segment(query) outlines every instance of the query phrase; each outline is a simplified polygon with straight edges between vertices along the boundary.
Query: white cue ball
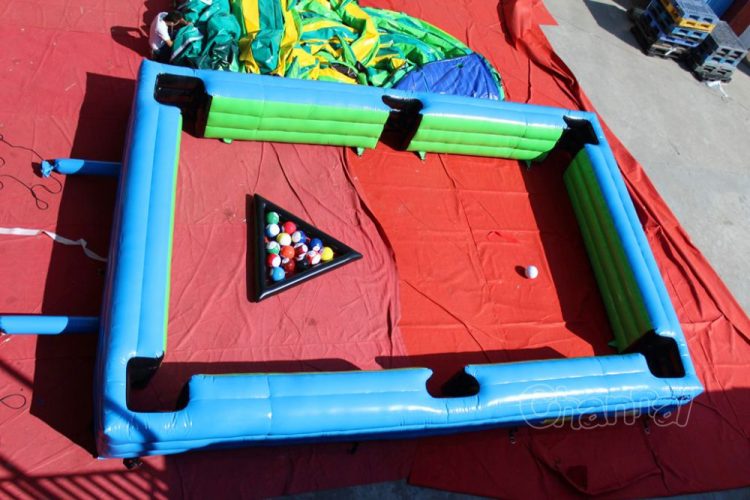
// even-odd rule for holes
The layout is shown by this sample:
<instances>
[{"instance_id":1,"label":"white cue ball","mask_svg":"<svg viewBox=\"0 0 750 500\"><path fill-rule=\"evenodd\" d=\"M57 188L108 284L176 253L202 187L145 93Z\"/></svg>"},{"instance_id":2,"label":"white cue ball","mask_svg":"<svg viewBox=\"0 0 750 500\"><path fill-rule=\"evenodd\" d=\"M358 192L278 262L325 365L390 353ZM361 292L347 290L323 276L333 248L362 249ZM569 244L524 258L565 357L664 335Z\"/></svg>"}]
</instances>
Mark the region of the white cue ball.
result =
<instances>
[{"instance_id":1,"label":"white cue ball","mask_svg":"<svg viewBox=\"0 0 750 500\"><path fill-rule=\"evenodd\" d=\"M531 279L535 279L539 276L539 272L537 267L533 265L530 265L525 268L525 274L527 278Z\"/></svg>"}]
</instances>

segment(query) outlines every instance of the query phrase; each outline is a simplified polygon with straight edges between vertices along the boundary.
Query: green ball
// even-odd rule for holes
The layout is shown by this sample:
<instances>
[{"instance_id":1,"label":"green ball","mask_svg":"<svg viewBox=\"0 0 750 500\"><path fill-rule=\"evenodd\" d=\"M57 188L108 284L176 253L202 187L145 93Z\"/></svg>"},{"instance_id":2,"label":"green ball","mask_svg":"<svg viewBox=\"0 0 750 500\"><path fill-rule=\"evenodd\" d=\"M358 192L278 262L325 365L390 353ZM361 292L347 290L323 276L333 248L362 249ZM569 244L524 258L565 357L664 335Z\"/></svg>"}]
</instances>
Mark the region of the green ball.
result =
<instances>
[{"instance_id":1,"label":"green ball","mask_svg":"<svg viewBox=\"0 0 750 500\"><path fill-rule=\"evenodd\" d=\"M280 245L275 241L271 241L267 244L266 249L269 254L274 254L278 255L280 251Z\"/></svg>"},{"instance_id":2,"label":"green ball","mask_svg":"<svg viewBox=\"0 0 750 500\"><path fill-rule=\"evenodd\" d=\"M266 214L266 223L269 224L278 224L280 219L278 213L271 211Z\"/></svg>"}]
</instances>

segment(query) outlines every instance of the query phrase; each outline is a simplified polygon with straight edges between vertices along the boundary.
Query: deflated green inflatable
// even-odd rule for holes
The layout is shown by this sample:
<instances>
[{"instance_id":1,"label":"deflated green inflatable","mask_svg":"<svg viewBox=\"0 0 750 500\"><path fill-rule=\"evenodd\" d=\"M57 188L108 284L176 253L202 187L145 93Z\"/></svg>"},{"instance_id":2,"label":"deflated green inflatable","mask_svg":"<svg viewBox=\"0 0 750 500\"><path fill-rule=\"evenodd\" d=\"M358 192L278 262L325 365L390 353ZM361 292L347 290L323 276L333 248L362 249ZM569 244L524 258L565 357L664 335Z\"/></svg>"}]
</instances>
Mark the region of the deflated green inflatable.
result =
<instances>
[{"instance_id":1,"label":"deflated green inflatable","mask_svg":"<svg viewBox=\"0 0 750 500\"><path fill-rule=\"evenodd\" d=\"M178 8L191 25L180 29L175 38L170 63L201 69L228 70L238 71L238 42L240 35L240 27L234 16L230 12L228 0L189 0Z\"/></svg>"},{"instance_id":2,"label":"deflated green inflatable","mask_svg":"<svg viewBox=\"0 0 750 500\"><path fill-rule=\"evenodd\" d=\"M241 71L303 79L333 81L391 88L413 70L425 70L423 81L441 81L441 88L434 91L445 92L447 80L466 80L447 87L463 87L453 93L502 99L503 91L499 76L489 63L453 36L425 22L402 13L380 9L360 7L355 0L188 0L178 7L190 24L176 34L171 63L195 68ZM430 65L448 60L457 61L452 67ZM473 62L472 68L463 69L466 62ZM447 70L454 71L450 76L442 75ZM433 90L428 86L421 85L422 90Z\"/></svg>"},{"instance_id":3,"label":"deflated green inflatable","mask_svg":"<svg viewBox=\"0 0 750 500\"><path fill-rule=\"evenodd\" d=\"M242 28L240 43L240 61L248 72L300 78L364 84L390 88L408 73L431 62L461 57L474 53L456 38L430 24L402 13L379 9L360 7L355 0L233 0L232 6ZM487 65L496 83L498 95L502 96L500 78L491 66Z\"/></svg>"}]
</instances>

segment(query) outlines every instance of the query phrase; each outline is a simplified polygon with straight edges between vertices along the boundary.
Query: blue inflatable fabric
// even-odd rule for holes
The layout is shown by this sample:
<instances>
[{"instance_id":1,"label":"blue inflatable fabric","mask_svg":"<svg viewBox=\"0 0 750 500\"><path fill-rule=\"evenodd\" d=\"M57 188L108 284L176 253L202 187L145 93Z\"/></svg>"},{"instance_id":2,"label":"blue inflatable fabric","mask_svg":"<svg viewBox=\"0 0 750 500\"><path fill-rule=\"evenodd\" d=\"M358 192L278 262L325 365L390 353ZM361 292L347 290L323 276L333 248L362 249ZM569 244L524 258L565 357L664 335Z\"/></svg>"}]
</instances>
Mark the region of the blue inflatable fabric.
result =
<instances>
[{"instance_id":1,"label":"blue inflatable fabric","mask_svg":"<svg viewBox=\"0 0 750 500\"><path fill-rule=\"evenodd\" d=\"M120 164L115 162L110 162L75 159L58 159L51 162L43 160L40 167L43 178L49 177L54 172L67 175L76 175L74 174L87 175L115 176L119 175Z\"/></svg>"},{"instance_id":2,"label":"blue inflatable fabric","mask_svg":"<svg viewBox=\"0 0 750 500\"><path fill-rule=\"evenodd\" d=\"M496 100L501 100L502 96L498 92L498 87L485 60L477 54L472 54L465 56L446 60L430 62L420 68L414 69L401 79L393 88L400 90L438 93Z\"/></svg>"},{"instance_id":3,"label":"blue inflatable fabric","mask_svg":"<svg viewBox=\"0 0 750 500\"><path fill-rule=\"evenodd\" d=\"M8 334L20 334L53 335L73 333L84 333L97 332L99 329L99 317L63 316L29 315L4 315L0 317L0 332Z\"/></svg>"},{"instance_id":4,"label":"blue inflatable fabric","mask_svg":"<svg viewBox=\"0 0 750 500\"><path fill-rule=\"evenodd\" d=\"M595 114L513 103L480 101L464 97L382 90L382 95L416 96L435 113L440 108L491 120L504 118L564 127L564 117L589 121L599 142L586 146L614 222L631 266L637 267L639 293L647 304L655 335L674 339L684 376L655 377L644 355L637 353L585 358L467 366L464 371L478 382L477 394L452 398L435 398L425 390L431 371L425 368L330 373L195 375L188 382L186 404L175 412L137 412L128 408L129 369L145 360L156 366L165 353L168 310L173 216L181 123L181 110L155 101L155 86L160 73L201 78L208 94L242 97L264 77L180 68L145 61L140 71L120 178L101 323L95 378L95 427L98 454L103 457L130 457L241 445L331 439L395 437L435 434L502 425L515 425L589 414L613 414L625 411L659 411L683 404L702 392L682 332L627 190ZM297 82L311 100L320 91L318 82ZM363 89L363 106L371 106L372 89ZM344 85L349 100L356 106L356 92ZM300 95L286 93L274 98L300 99Z\"/></svg>"}]
</instances>

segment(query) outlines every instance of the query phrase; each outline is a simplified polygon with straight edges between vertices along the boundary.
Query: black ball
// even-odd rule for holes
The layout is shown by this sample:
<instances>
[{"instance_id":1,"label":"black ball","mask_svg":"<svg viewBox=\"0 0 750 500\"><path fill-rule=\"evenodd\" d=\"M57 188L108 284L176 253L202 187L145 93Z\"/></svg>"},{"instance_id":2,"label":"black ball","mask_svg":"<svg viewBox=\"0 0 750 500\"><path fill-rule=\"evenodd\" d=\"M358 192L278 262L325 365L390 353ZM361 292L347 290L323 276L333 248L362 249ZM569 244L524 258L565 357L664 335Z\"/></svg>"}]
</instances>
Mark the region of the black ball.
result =
<instances>
[{"instance_id":1,"label":"black ball","mask_svg":"<svg viewBox=\"0 0 750 500\"><path fill-rule=\"evenodd\" d=\"M303 272L308 269L309 269L310 265L306 258L296 262L296 271L299 272Z\"/></svg>"}]
</instances>

